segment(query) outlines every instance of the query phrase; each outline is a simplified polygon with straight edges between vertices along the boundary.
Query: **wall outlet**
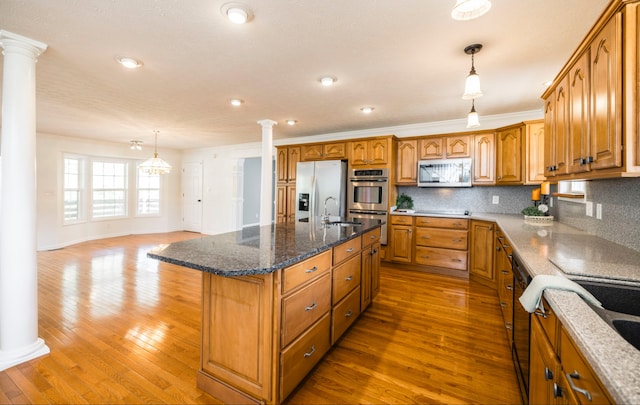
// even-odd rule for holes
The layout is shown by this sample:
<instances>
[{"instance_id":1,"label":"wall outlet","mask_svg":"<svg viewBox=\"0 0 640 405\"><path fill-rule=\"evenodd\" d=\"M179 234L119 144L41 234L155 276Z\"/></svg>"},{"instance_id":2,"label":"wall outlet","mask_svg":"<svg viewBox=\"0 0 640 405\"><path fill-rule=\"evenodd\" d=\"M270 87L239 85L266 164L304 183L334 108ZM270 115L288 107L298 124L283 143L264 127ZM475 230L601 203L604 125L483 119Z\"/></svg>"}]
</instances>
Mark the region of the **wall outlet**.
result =
<instances>
[{"instance_id":1,"label":"wall outlet","mask_svg":"<svg viewBox=\"0 0 640 405\"><path fill-rule=\"evenodd\" d=\"M492 199L492 204L499 204L499 196L493 196Z\"/></svg>"},{"instance_id":2,"label":"wall outlet","mask_svg":"<svg viewBox=\"0 0 640 405\"><path fill-rule=\"evenodd\" d=\"M596 203L596 218L600 220L602 219L602 204L598 203L597 205Z\"/></svg>"},{"instance_id":3,"label":"wall outlet","mask_svg":"<svg viewBox=\"0 0 640 405\"><path fill-rule=\"evenodd\" d=\"M592 217L593 215L593 202L587 201L586 204L586 216Z\"/></svg>"},{"instance_id":4,"label":"wall outlet","mask_svg":"<svg viewBox=\"0 0 640 405\"><path fill-rule=\"evenodd\" d=\"M553 197L550 197L549 200L549 206L552 207L554 206L554 201Z\"/></svg>"}]
</instances>

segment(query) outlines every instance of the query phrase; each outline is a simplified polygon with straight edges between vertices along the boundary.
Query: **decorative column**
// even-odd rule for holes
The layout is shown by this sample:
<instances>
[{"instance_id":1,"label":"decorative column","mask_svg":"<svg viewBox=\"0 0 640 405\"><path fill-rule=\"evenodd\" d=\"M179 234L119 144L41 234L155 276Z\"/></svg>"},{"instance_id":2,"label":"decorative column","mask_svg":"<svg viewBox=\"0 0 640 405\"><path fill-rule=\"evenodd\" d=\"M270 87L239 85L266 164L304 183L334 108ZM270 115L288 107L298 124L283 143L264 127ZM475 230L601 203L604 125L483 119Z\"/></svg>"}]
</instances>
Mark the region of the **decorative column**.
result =
<instances>
[{"instance_id":1,"label":"decorative column","mask_svg":"<svg viewBox=\"0 0 640 405\"><path fill-rule=\"evenodd\" d=\"M265 119L256 122L262 126L262 150L261 173L261 193L260 216L260 226L270 225L272 222L272 215L274 206L272 186L273 178L272 172L273 168L272 158L273 152L273 127L278 122L271 120Z\"/></svg>"},{"instance_id":2,"label":"decorative column","mask_svg":"<svg viewBox=\"0 0 640 405\"><path fill-rule=\"evenodd\" d=\"M38 285L37 280L36 225L36 61L38 56L47 49L47 45L0 29L0 45L3 49L4 60L3 73L1 155L0 228L0 371L48 353L49 349L38 335Z\"/></svg>"}]
</instances>

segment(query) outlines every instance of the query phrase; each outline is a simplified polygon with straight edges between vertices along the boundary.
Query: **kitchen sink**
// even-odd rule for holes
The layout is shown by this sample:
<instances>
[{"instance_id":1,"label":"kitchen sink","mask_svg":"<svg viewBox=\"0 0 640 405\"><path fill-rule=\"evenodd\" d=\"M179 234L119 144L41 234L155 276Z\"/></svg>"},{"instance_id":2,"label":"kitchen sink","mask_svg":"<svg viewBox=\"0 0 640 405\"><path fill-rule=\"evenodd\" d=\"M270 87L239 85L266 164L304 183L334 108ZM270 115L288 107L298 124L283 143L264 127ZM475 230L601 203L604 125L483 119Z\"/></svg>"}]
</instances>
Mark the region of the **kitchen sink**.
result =
<instances>
[{"instance_id":1,"label":"kitchen sink","mask_svg":"<svg viewBox=\"0 0 640 405\"><path fill-rule=\"evenodd\" d=\"M623 338L637 349L640 350L640 287L624 285L595 281L576 280L576 282L588 291L602 303L604 309L593 307L596 313Z\"/></svg>"}]
</instances>

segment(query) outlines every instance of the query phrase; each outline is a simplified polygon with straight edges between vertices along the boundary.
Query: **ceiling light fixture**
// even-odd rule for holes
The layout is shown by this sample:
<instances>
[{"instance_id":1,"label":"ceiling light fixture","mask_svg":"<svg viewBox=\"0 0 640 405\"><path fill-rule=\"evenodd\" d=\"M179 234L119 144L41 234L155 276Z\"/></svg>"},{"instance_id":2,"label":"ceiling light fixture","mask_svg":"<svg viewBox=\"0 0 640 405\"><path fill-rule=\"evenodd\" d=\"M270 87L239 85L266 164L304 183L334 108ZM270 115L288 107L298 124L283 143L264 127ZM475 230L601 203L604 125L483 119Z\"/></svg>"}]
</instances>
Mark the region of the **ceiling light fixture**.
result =
<instances>
[{"instance_id":1,"label":"ceiling light fixture","mask_svg":"<svg viewBox=\"0 0 640 405\"><path fill-rule=\"evenodd\" d=\"M154 130L155 140L155 144L154 153L153 157L148 159L142 163L139 167L139 169L146 173L151 174L167 174L171 172L172 166L160 158L158 157L157 146L157 142L158 130Z\"/></svg>"},{"instance_id":2,"label":"ceiling light fixture","mask_svg":"<svg viewBox=\"0 0 640 405\"><path fill-rule=\"evenodd\" d=\"M451 17L456 20L466 21L467 20L471 20L479 17L483 15L489 11L491 7L491 2L488 0L457 0L455 5L451 13Z\"/></svg>"},{"instance_id":3,"label":"ceiling light fixture","mask_svg":"<svg viewBox=\"0 0 640 405\"><path fill-rule=\"evenodd\" d=\"M466 100L471 99L480 98L483 94L480 85L480 78L475 69L474 64L474 55L480 51L484 47L480 44L473 44L464 48L464 52L471 55L471 69L466 79L465 84L465 89L462 98Z\"/></svg>"},{"instance_id":4,"label":"ceiling light fixture","mask_svg":"<svg viewBox=\"0 0 640 405\"><path fill-rule=\"evenodd\" d=\"M129 57L117 56L115 59L116 61L126 68L131 69L135 69L143 66L142 62L134 58Z\"/></svg>"},{"instance_id":5,"label":"ceiling light fixture","mask_svg":"<svg viewBox=\"0 0 640 405\"><path fill-rule=\"evenodd\" d=\"M475 108L474 100L472 100L472 107L468 115L467 124L467 128L472 128L480 126L479 118Z\"/></svg>"},{"instance_id":6,"label":"ceiling light fixture","mask_svg":"<svg viewBox=\"0 0 640 405\"><path fill-rule=\"evenodd\" d=\"M239 99L232 99L231 101L230 99L230 104L237 107L238 106L242 105L244 102L243 100Z\"/></svg>"},{"instance_id":7,"label":"ceiling light fixture","mask_svg":"<svg viewBox=\"0 0 640 405\"><path fill-rule=\"evenodd\" d=\"M221 8L221 13L225 16L232 22L236 24L244 24L252 19L253 15L250 9L246 5L239 3L225 3Z\"/></svg>"},{"instance_id":8,"label":"ceiling light fixture","mask_svg":"<svg viewBox=\"0 0 640 405\"><path fill-rule=\"evenodd\" d=\"M376 108L372 107L362 107L360 110L365 114L369 114Z\"/></svg>"},{"instance_id":9,"label":"ceiling light fixture","mask_svg":"<svg viewBox=\"0 0 640 405\"><path fill-rule=\"evenodd\" d=\"M329 76L326 76L319 79L319 80L322 85L326 87L331 86L337 81L337 78Z\"/></svg>"},{"instance_id":10,"label":"ceiling light fixture","mask_svg":"<svg viewBox=\"0 0 640 405\"><path fill-rule=\"evenodd\" d=\"M138 140L131 140L130 143L130 148L133 150L141 150L143 142Z\"/></svg>"},{"instance_id":11,"label":"ceiling light fixture","mask_svg":"<svg viewBox=\"0 0 640 405\"><path fill-rule=\"evenodd\" d=\"M291 126L295 125L297 122L297 120L290 119L286 121L287 124Z\"/></svg>"}]
</instances>

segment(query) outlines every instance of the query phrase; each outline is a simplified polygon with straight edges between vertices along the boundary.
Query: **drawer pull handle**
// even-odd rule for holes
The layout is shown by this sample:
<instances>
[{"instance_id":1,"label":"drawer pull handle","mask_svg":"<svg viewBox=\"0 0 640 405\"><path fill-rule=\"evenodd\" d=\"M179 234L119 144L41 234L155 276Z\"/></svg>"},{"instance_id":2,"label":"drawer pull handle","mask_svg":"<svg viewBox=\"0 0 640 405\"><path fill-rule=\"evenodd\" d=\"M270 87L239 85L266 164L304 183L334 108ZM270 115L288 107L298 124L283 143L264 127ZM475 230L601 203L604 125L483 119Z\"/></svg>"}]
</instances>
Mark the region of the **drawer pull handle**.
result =
<instances>
[{"instance_id":1,"label":"drawer pull handle","mask_svg":"<svg viewBox=\"0 0 640 405\"><path fill-rule=\"evenodd\" d=\"M451 259L452 262L462 262L462 260L460 259Z\"/></svg>"},{"instance_id":2,"label":"drawer pull handle","mask_svg":"<svg viewBox=\"0 0 640 405\"><path fill-rule=\"evenodd\" d=\"M506 302L500 302L500 306L504 308L505 307L507 306Z\"/></svg>"},{"instance_id":3,"label":"drawer pull handle","mask_svg":"<svg viewBox=\"0 0 640 405\"><path fill-rule=\"evenodd\" d=\"M317 307L317 303L315 302L314 302L309 306L305 307L305 311L309 311L315 309Z\"/></svg>"},{"instance_id":4,"label":"drawer pull handle","mask_svg":"<svg viewBox=\"0 0 640 405\"><path fill-rule=\"evenodd\" d=\"M545 367L544 374L544 379L548 381L548 380L552 380L554 376L553 377L553 372L547 367Z\"/></svg>"},{"instance_id":5,"label":"drawer pull handle","mask_svg":"<svg viewBox=\"0 0 640 405\"><path fill-rule=\"evenodd\" d=\"M512 285L508 285L507 284L506 289L510 291L513 290L513 289Z\"/></svg>"},{"instance_id":6,"label":"drawer pull handle","mask_svg":"<svg viewBox=\"0 0 640 405\"><path fill-rule=\"evenodd\" d=\"M378 253L378 249L373 249L370 254L373 255L377 254Z\"/></svg>"},{"instance_id":7,"label":"drawer pull handle","mask_svg":"<svg viewBox=\"0 0 640 405\"><path fill-rule=\"evenodd\" d=\"M375 239L378 237L375 235L370 235L370 239Z\"/></svg>"},{"instance_id":8,"label":"drawer pull handle","mask_svg":"<svg viewBox=\"0 0 640 405\"><path fill-rule=\"evenodd\" d=\"M507 270L503 270L505 269L501 270L501 273L506 275L507 274L510 272Z\"/></svg>"},{"instance_id":9,"label":"drawer pull handle","mask_svg":"<svg viewBox=\"0 0 640 405\"><path fill-rule=\"evenodd\" d=\"M543 312L539 309L536 309L534 313L534 314L543 318L544 319L548 318L548 314L547 314Z\"/></svg>"},{"instance_id":10,"label":"drawer pull handle","mask_svg":"<svg viewBox=\"0 0 640 405\"><path fill-rule=\"evenodd\" d=\"M316 271L317 271L317 266L314 266L310 269L305 270L305 273L312 273Z\"/></svg>"},{"instance_id":11,"label":"drawer pull handle","mask_svg":"<svg viewBox=\"0 0 640 405\"><path fill-rule=\"evenodd\" d=\"M354 249L353 248L349 248L345 250L347 251L345 252L350 253L354 251Z\"/></svg>"},{"instance_id":12,"label":"drawer pull handle","mask_svg":"<svg viewBox=\"0 0 640 405\"><path fill-rule=\"evenodd\" d=\"M428 236L423 236L420 238L425 239L430 239L430 237Z\"/></svg>"},{"instance_id":13,"label":"drawer pull handle","mask_svg":"<svg viewBox=\"0 0 640 405\"><path fill-rule=\"evenodd\" d=\"M344 316L347 318L352 316L353 312L352 310L349 310Z\"/></svg>"},{"instance_id":14,"label":"drawer pull handle","mask_svg":"<svg viewBox=\"0 0 640 405\"><path fill-rule=\"evenodd\" d=\"M315 345L312 345L310 352L305 352L303 356L306 358L310 357L311 356L315 353L316 350Z\"/></svg>"},{"instance_id":15,"label":"drawer pull handle","mask_svg":"<svg viewBox=\"0 0 640 405\"><path fill-rule=\"evenodd\" d=\"M426 259L428 259L430 257L426 255L422 255L421 258Z\"/></svg>"},{"instance_id":16,"label":"drawer pull handle","mask_svg":"<svg viewBox=\"0 0 640 405\"><path fill-rule=\"evenodd\" d=\"M512 329L512 325L511 322L507 322L505 323L505 327L507 330L511 330Z\"/></svg>"},{"instance_id":17,"label":"drawer pull handle","mask_svg":"<svg viewBox=\"0 0 640 405\"><path fill-rule=\"evenodd\" d=\"M579 374L575 369L573 373L567 373L566 376L570 386L572 390L579 393L583 395L587 398L588 401L592 401L591 393L587 390L576 386L573 380L576 379L576 380L580 379L580 375Z\"/></svg>"},{"instance_id":18,"label":"drawer pull handle","mask_svg":"<svg viewBox=\"0 0 640 405\"><path fill-rule=\"evenodd\" d=\"M462 242L462 239L453 239L452 241L456 243L458 243Z\"/></svg>"},{"instance_id":19,"label":"drawer pull handle","mask_svg":"<svg viewBox=\"0 0 640 405\"><path fill-rule=\"evenodd\" d=\"M353 275L349 275L349 276L345 278L345 281L351 281L353 279Z\"/></svg>"}]
</instances>

